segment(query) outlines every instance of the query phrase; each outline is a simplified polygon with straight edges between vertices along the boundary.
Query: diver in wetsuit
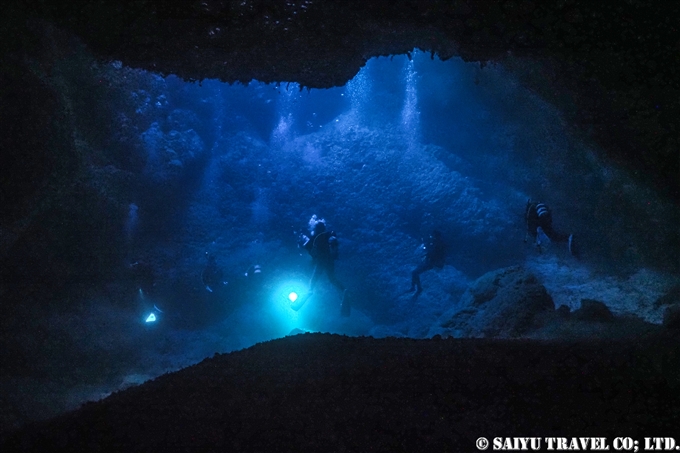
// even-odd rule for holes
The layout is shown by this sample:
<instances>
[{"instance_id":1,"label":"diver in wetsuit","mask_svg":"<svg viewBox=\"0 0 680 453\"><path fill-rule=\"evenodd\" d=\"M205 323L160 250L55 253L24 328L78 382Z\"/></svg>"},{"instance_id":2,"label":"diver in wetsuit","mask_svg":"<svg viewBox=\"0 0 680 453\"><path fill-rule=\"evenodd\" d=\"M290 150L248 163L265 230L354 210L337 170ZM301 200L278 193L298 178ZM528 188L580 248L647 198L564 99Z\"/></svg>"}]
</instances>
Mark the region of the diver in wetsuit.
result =
<instances>
[{"instance_id":1,"label":"diver in wetsuit","mask_svg":"<svg viewBox=\"0 0 680 453\"><path fill-rule=\"evenodd\" d=\"M225 283L222 281L223 275L223 271L217 266L215 255L206 252L206 256L208 261L204 269L201 274L201 279L204 286L207 291L211 293L221 285Z\"/></svg>"},{"instance_id":2,"label":"diver in wetsuit","mask_svg":"<svg viewBox=\"0 0 680 453\"><path fill-rule=\"evenodd\" d=\"M314 289L322 273L326 274L329 280L339 291L342 295L341 316L349 316L351 308L350 307L346 289L342 283L337 279L334 269L334 262L338 257L338 241L337 237L333 231L327 231L324 219L318 219L315 214L310 220L310 237L303 234L300 238L299 244L302 248L306 249L312 258L314 266L314 270L309 285L309 293L299 299L297 303L291 307L298 311L313 294Z\"/></svg>"},{"instance_id":3,"label":"diver in wetsuit","mask_svg":"<svg viewBox=\"0 0 680 453\"><path fill-rule=\"evenodd\" d=\"M434 230L429 237L427 242L423 244L425 254L420 265L415 268L412 272L411 287L409 292L415 291L416 296L422 292L422 288L420 278L420 274L428 270L435 268L441 269L445 265L446 251L446 246L439 230Z\"/></svg>"},{"instance_id":4,"label":"diver in wetsuit","mask_svg":"<svg viewBox=\"0 0 680 453\"><path fill-rule=\"evenodd\" d=\"M533 239L535 245L540 253L542 251L539 232L545 234L552 242L561 243L567 243L568 250L572 256L578 258L578 250L572 234L564 234L555 230L552 225L552 213L550 209L546 204L539 202L535 202L529 199L526 206L525 217L527 228L527 233L524 240L526 243L530 235Z\"/></svg>"}]
</instances>

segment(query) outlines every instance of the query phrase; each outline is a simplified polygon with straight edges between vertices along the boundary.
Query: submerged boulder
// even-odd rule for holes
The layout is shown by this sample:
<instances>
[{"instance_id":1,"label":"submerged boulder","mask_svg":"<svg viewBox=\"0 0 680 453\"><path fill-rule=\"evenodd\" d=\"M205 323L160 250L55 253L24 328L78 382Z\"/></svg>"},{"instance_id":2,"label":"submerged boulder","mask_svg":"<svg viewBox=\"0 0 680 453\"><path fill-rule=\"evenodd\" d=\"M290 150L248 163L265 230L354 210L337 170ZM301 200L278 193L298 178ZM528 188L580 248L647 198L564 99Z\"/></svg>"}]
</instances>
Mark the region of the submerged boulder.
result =
<instances>
[{"instance_id":1,"label":"submerged boulder","mask_svg":"<svg viewBox=\"0 0 680 453\"><path fill-rule=\"evenodd\" d=\"M676 304L668 307L665 309L663 317L663 326L669 329L680 330L680 304Z\"/></svg>"},{"instance_id":2,"label":"submerged boulder","mask_svg":"<svg viewBox=\"0 0 680 453\"><path fill-rule=\"evenodd\" d=\"M586 321L609 322L614 320L614 315L604 303L600 301L589 299L582 299L580 308L574 312L575 319Z\"/></svg>"},{"instance_id":3,"label":"submerged boulder","mask_svg":"<svg viewBox=\"0 0 680 453\"><path fill-rule=\"evenodd\" d=\"M664 294L657 299L654 304L655 307L660 307L666 305L680 304L680 284L677 284L672 287Z\"/></svg>"},{"instance_id":4,"label":"submerged boulder","mask_svg":"<svg viewBox=\"0 0 680 453\"><path fill-rule=\"evenodd\" d=\"M437 325L430 329L429 336L436 335L460 337L520 337L534 328L536 315L555 310L553 300L535 276L518 265L490 272L482 276L469 287L456 305L442 315Z\"/></svg>"}]
</instances>

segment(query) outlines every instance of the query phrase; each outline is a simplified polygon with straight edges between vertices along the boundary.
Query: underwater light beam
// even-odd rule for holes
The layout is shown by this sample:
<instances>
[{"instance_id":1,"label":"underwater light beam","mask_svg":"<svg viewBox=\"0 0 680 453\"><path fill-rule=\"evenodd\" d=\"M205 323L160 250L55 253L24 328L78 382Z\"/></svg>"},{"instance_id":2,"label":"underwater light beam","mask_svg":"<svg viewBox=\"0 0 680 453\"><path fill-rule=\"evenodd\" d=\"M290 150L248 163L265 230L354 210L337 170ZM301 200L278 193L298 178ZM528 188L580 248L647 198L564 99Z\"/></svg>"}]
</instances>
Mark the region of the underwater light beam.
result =
<instances>
[{"instance_id":1,"label":"underwater light beam","mask_svg":"<svg viewBox=\"0 0 680 453\"><path fill-rule=\"evenodd\" d=\"M418 109L418 96L416 84L417 82L417 73L415 69L415 62L409 55L409 60L406 64L404 69L405 91L405 97L401 115L402 126L407 137L409 148L411 148L419 142L420 120L420 113Z\"/></svg>"}]
</instances>

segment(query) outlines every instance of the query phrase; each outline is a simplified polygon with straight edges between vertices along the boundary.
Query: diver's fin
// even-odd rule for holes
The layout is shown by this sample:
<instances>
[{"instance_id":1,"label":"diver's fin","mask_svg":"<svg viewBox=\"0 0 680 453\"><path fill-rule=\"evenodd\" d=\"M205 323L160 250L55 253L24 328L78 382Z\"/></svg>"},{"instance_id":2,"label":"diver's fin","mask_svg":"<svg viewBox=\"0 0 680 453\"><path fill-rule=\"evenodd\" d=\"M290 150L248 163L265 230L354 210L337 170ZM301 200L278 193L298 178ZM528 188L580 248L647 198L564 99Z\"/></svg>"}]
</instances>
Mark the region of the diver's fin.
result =
<instances>
[{"instance_id":1,"label":"diver's fin","mask_svg":"<svg viewBox=\"0 0 680 453\"><path fill-rule=\"evenodd\" d=\"M568 238L568 248L569 252L574 258L579 259L580 259L580 252L576 242L574 239L573 234L570 234Z\"/></svg>"},{"instance_id":2,"label":"diver's fin","mask_svg":"<svg viewBox=\"0 0 680 453\"><path fill-rule=\"evenodd\" d=\"M343 293L343 295L340 313L342 317L349 317L351 312L351 307L350 298L348 294L348 290L346 288Z\"/></svg>"}]
</instances>

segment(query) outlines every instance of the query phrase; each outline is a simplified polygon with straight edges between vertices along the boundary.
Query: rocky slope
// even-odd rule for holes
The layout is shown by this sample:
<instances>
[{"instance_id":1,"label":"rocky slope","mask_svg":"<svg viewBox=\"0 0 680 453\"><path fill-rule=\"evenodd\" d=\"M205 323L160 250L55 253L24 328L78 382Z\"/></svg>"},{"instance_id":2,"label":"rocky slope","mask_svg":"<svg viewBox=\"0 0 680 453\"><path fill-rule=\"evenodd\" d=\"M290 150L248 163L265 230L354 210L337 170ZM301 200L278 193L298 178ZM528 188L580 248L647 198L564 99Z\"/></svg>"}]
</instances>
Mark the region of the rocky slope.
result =
<instances>
[{"instance_id":1,"label":"rocky slope","mask_svg":"<svg viewBox=\"0 0 680 453\"><path fill-rule=\"evenodd\" d=\"M3 451L157 451L161 452L198 451L473 451L477 437L514 436L601 436L612 442L615 436L625 435L641 441L643 436L672 435L680 422L679 378L680 348L677 336L658 332L638 338L635 343L616 341L555 341L448 339L427 340L355 338L324 334L302 334L264 343L237 352L215 356L187 369L163 376L47 422L35 424L5 437L0 445Z\"/></svg>"}]
</instances>

